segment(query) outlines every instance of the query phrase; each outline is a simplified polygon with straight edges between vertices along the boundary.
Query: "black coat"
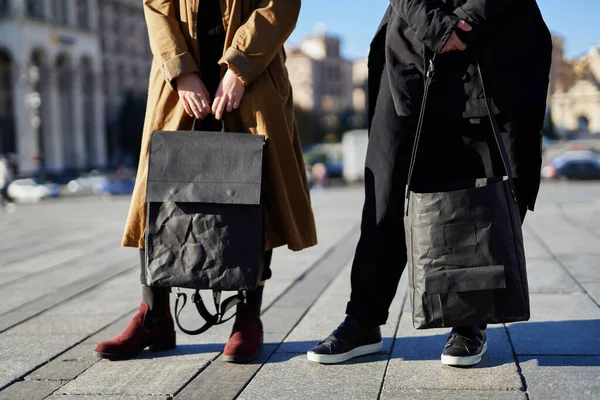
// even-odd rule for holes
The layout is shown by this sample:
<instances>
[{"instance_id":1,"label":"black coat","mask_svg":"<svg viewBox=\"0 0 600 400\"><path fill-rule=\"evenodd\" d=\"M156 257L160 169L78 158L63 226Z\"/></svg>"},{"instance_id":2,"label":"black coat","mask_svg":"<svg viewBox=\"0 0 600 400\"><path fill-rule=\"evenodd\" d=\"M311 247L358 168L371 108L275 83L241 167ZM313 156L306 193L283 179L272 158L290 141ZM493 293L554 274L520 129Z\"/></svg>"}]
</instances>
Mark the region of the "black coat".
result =
<instances>
[{"instance_id":1,"label":"black coat","mask_svg":"<svg viewBox=\"0 0 600 400\"><path fill-rule=\"evenodd\" d=\"M401 116L410 116L419 113L423 92L423 82L427 61L442 48L454 30L459 19L464 19L473 26L473 31L469 33L470 50L436 55L436 77L427 109L438 118L480 117L486 114L481 84L478 78L473 50L479 59L482 67L487 92L496 113L501 113L544 108L546 103L552 49L551 38L535 0L390 0L390 4L372 43L369 58L369 86L370 114L372 118L380 79L385 67L387 71L397 114Z\"/></svg>"}]
</instances>

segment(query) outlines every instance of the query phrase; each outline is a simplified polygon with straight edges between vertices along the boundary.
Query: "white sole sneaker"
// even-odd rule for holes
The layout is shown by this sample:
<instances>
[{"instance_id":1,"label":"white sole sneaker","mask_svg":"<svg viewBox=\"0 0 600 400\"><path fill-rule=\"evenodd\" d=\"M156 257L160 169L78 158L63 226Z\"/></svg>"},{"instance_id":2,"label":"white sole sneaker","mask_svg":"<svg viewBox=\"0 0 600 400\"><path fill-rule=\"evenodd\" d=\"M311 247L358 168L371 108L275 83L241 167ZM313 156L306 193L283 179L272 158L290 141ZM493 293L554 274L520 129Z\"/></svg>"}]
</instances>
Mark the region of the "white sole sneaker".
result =
<instances>
[{"instance_id":1,"label":"white sole sneaker","mask_svg":"<svg viewBox=\"0 0 600 400\"><path fill-rule=\"evenodd\" d=\"M482 351L477 355L460 357L443 355L442 353L441 360L442 364L446 365L455 366L472 366L477 364L481 362L483 356L487 350L487 341L483 346Z\"/></svg>"},{"instance_id":2,"label":"white sole sneaker","mask_svg":"<svg viewBox=\"0 0 600 400\"><path fill-rule=\"evenodd\" d=\"M318 354L311 352L312 351L307 352L307 359L310 361L319 363L324 364L335 364L344 362L356 357L377 353L381 352L383 345L383 341L376 343L357 347L350 351L345 353L330 355L326 355Z\"/></svg>"}]
</instances>

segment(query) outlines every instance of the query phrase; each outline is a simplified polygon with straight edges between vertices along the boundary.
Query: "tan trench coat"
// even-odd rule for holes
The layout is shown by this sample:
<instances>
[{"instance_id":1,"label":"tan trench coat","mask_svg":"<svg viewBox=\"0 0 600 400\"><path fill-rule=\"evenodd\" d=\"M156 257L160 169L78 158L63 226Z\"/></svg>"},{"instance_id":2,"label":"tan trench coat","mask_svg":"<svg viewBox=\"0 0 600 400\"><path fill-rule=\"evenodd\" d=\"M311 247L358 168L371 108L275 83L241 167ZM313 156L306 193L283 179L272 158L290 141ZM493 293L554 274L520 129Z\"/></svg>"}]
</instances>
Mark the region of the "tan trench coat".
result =
<instances>
[{"instance_id":1,"label":"tan trench coat","mask_svg":"<svg viewBox=\"0 0 600 400\"><path fill-rule=\"evenodd\" d=\"M228 130L263 135L267 138L267 175L265 193L266 250L285 245L295 251L316 245L316 231L298 133L294 118L292 92L285 65L284 43L295 27L301 0L261 0L243 25L242 12L250 14L253 0L220 0L226 34L225 50L220 64L233 70L246 86L246 91L238 110L226 115ZM185 112L175 88L175 78L187 73L199 72L199 48L197 38L197 11L200 0L144 0L144 8L154 60L151 69L147 107L139 167L123 240L123 246L143 248L146 220L145 200L150 136L154 130L191 130L192 120Z\"/></svg>"}]
</instances>

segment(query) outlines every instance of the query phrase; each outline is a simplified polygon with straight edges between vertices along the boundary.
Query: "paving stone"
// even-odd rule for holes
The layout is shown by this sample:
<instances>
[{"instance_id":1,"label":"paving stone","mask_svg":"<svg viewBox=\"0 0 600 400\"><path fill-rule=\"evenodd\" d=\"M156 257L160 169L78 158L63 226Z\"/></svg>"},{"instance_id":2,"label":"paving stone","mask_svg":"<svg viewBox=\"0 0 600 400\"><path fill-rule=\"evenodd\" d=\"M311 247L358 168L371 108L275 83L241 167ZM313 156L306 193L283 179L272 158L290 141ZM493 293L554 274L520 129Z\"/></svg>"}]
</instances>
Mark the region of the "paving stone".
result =
<instances>
[{"instance_id":1,"label":"paving stone","mask_svg":"<svg viewBox=\"0 0 600 400\"><path fill-rule=\"evenodd\" d=\"M393 392L389 392L384 389L381 399L384 400L467 400L526 400L526 396L524 392L520 391L501 391L479 390L402 390Z\"/></svg>"},{"instance_id":2,"label":"paving stone","mask_svg":"<svg viewBox=\"0 0 600 400\"><path fill-rule=\"evenodd\" d=\"M25 377L26 380L45 380L66 381L74 379L83 372L93 365L94 362L85 360L84 361L76 360L71 360L67 361L63 360L53 360Z\"/></svg>"},{"instance_id":3,"label":"paving stone","mask_svg":"<svg viewBox=\"0 0 600 400\"><path fill-rule=\"evenodd\" d=\"M263 311L267 308L283 294L297 278L301 276L304 272L304 270L299 268L297 271L293 271L294 273L292 277L284 279L283 280L281 276L277 276L277 280L273 279L266 283L263 294L263 300L262 309ZM281 269L275 270L274 274L280 275L283 269L284 268L279 268ZM287 267L286 270L287 273Z\"/></svg>"},{"instance_id":4,"label":"paving stone","mask_svg":"<svg viewBox=\"0 0 600 400\"><path fill-rule=\"evenodd\" d=\"M142 289L139 283L139 270L134 269L96 287L92 290L81 295L44 313L44 315L55 316L70 316L85 317L105 315L109 314L115 317L122 314L135 307L141 302L141 295Z\"/></svg>"},{"instance_id":5,"label":"paving stone","mask_svg":"<svg viewBox=\"0 0 600 400\"><path fill-rule=\"evenodd\" d=\"M44 316L26 322L14 330L10 330L0 335L0 359L16 363L14 368L9 367L3 371L0 367L0 380L11 381L44 363L84 339L88 335L101 328L108 323L114 320L114 316L106 316L94 319L88 318L84 321L71 318L70 324L65 324L55 317ZM39 370L38 374L46 374L50 380L54 377L61 379L63 375L67 376L74 372L66 372L70 368L74 371L83 368L82 364L75 366L70 364L60 365L61 360L76 360L86 362L96 362L91 346L85 348L85 356L80 345L66 353ZM56 334L61 332L65 334Z\"/></svg>"},{"instance_id":6,"label":"paving stone","mask_svg":"<svg viewBox=\"0 0 600 400\"><path fill-rule=\"evenodd\" d=\"M13 361L29 361L32 367L44 362L70 347L81 339L81 335L54 335L32 336L27 337L19 336L14 336L4 334L0 336L0 360Z\"/></svg>"},{"instance_id":7,"label":"paving stone","mask_svg":"<svg viewBox=\"0 0 600 400\"><path fill-rule=\"evenodd\" d=\"M288 336L291 329L295 325L296 325L306 311L306 309L302 307L273 307L266 312L261 318L263 323L265 338L264 336L265 343L274 343L279 344Z\"/></svg>"},{"instance_id":8,"label":"paving stone","mask_svg":"<svg viewBox=\"0 0 600 400\"><path fill-rule=\"evenodd\" d=\"M91 343L83 342L72 348L59 356L51 362L68 361L80 361L95 362L99 360L93 353L97 343Z\"/></svg>"},{"instance_id":9,"label":"paving stone","mask_svg":"<svg viewBox=\"0 0 600 400\"><path fill-rule=\"evenodd\" d=\"M383 376L388 355L384 353L360 358L342 365L332 366L315 365L306 360L305 352L320 340L330 334L345 316L345 307L350 291L350 267L349 264L327 289L281 346L278 351L258 373L239 398L244 399L267 399L278 398L303 399L307 398L326 399L344 398L361 399L373 399L377 397ZM406 291L402 289L398 294L390 310L390 321L382 330L384 341L384 351L389 353ZM305 389L315 386L315 382L319 382L319 391ZM275 374L280 382L277 386L272 385ZM288 387L284 395L281 391L280 387ZM400 286L405 288L405 280ZM299 356L292 354L300 352ZM315 368L320 369L316 373Z\"/></svg>"},{"instance_id":10,"label":"paving stone","mask_svg":"<svg viewBox=\"0 0 600 400\"><path fill-rule=\"evenodd\" d=\"M84 281L98 273L103 273L98 278L98 283L110 277L112 271L117 271L124 266L128 268L132 266L135 259L132 254L128 249L118 248L119 249L102 256L98 256L84 261L76 260L68 265L56 270L52 270L46 273L33 275L15 285L8 286L3 288L3 299L7 299L0 304L0 313L8 312L12 309L29 301L39 299L41 296L49 294L63 288L72 290L71 286L76 284L80 281Z\"/></svg>"},{"instance_id":11,"label":"paving stone","mask_svg":"<svg viewBox=\"0 0 600 400\"><path fill-rule=\"evenodd\" d=\"M565 293L561 294L533 294L530 296L531 304L531 320L536 322L545 321L587 320L600 318L600 310L589 297L582 293Z\"/></svg>"},{"instance_id":12,"label":"paving stone","mask_svg":"<svg viewBox=\"0 0 600 400\"><path fill-rule=\"evenodd\" d=\"M88 230L90 229L76 232L71 232L58 236L53 236L51 240L36 243L34 247L27 245L21 245L11 248L10 253L4 252L0 258L0 266L2 266L35 256L42 255L49 251L64 248L77 249L80 247L85 247L87 243L100 237L108 235L110 231L102 230Z\"/></svg>"},{"instance_id":13,"label":"paving stone","mask_svg":"<svg viewBox=\"0 0 600 400\"><path fill-rule=\"evenodd\" d=\"M261 367L271 356L277 346L274 344L266 344L258 360L249 363L239 364L226 363L220 357L214 361L174 397L177 400L195 400L199 398L206 400L236 399L239 393L253 377Z\"/></svg>"},{"instance_id":14,"label":"paving stone","mask_svg":"<svg viewBox=\"0 0 600 400\"><path fill-rule=\"evenodd\" d=\"M304 317L289 335L277 352L298 353L304 353L314 346L318 342L330 334L339 324L345 317L345 306L349 296L350 290L350 267L348 264L344 269L312 306Z\"/></svg>"},{"instance_id":15,"label":"paving stone","mask_svg":"<svg viewBox=\"0 0 600 400\"><path fill-rule=\"evenodd\" d=\"M382 354L363 357L357 361L352 361L339 365L324 365L308 362L305 355L281 354L275 354L240 395L239 400L272 399L284 400L289 399L297 400L366 399L377 399L387 362L387 355Z\"/></svg>"},{"instance_id":16,"label":"paving stone","mask_svg":"<svg viewBox=\"0 0 600 400\"><path fill-rule=\"evenodd\" d=\"M339 271L340 267L333 269L325 268L322 262L318 261L319 264L306 271L305 274L301 275L295 283L295 289L283 296L278 302L278 307L286 307L309 306L316 298L327 286ZM326 253L327 260L335 254L335 263L343 265L347 262L350 256L347 252L341 252L336 249L334 253ZM306 274L310 274L312 278L310 282L305 279Z\"/></svg>"},{"instance_id":17,"label":"paving stone","mask_svg":"<svg viewBox=\"0 0 600 400\"><path fill-rule=\"evenodd\" d=\"M581 355L600 354L600 336L596 333L600 332L600 308L584 293L571 293L569 294L531 294L531 320L527 322L510 324L508 327L516 353L521 354L558 355L562 354Z\"/></svg>"},{"instance_id":18,"label":"paving stone","mask_svg":"<svg viewBox=\"0 0 600 400\"><path fill-rule=\"evenodd\" d=\"M455 368L441 365L440 356L450 329L417 330L413 328L410 314L404 314L401 319L396 341L385 380L384 393L388 392L395 393L403 390L412 389L441 390L520 390L522 385L513 356L512 351L505 329L501 327L488 327L488 351L481 363L475 367L468 369Z\"/></svg>"},{"instance_id":19,"label":"paving stone","mask_svg":"<svg viewBox=\"0 0 600 400\"><path fill-rule=\"evenodd\" d=\"M542 293L547 292L551 293L574 292L581 292L581 288L577 284L554 259L527 258L527 272L529 288L531 293Z\"/></svg>"},{"instance_id":20,"label":"paving stone","mask_svg":"<svg viewBox=\"0 0 600 400\"><path fill-rule=\"evenodd\" d=\"M131 396L127 395L72 395L56 394L49 399L64 400L170 400L173 398L171 396L157 395L135 395Z\"/></svg>"},{"instance_id":21,"label":"paving stone","mask_svg":"<svg viewBox=\"0 0 600 400\"><path fill-rule=\"evenodd\" d=\"M600 398L600 357L544 356L519 357L522 370L528 386L528 391L531 400L596 400Z\"/></svg>"},{"instance_id":22,"label":"paving stone","mask_svg":"<svg viewBox=\"0 0 600 400\"><path fill-rule=\"evenodd\" d=\"M583 285L588 293L596 302L596 303L600 304L600 283L585 283Z\"/></svg>"},{"instance_id":23,"label":"paving stone","mask_svg":"<svg viewBox=\"0 0 600 400\"><path fill-rule=\"evenodd\" d=\"M86 254L85 249L61 248L58 249L49 251L43 254L23 259L11 264L2 267L2 271L7 272L19 272L23 275L32 273L51 268L70 261Z\"/></svg>"},{"instance_id":24,"label":"paving stone","mask_svg":"<svg viewBox=\"0 0 600 400\"><path fill-rule=\"evenodd\" d=\"M96 394L109 395L170 395L177 391L191 378L209 362L214 358L216 354L182 354L172 353L166 356L156 352L151 358L146 358L115 362L103 360L95 364L75 380L70 382L61 388L58 393L76 395Z\"/></svg>"},{"instance_id":25,"label":"paving stone","mask_svg":"<svg viewBox=\"0 0 600 400\"><path fill-rule=\"evenodd\" d=\"M346 307L350 294L350 280L351 266L349 263L320 297L281 345L277 352L284 353L305 353L313 347L321 340L330 335L333 330L344 320ZM383 352L389 352L391 348L396 329L405 299L407 289L406 274L399 284L399 289L390 309L388 323L382 327L382 335L384 339Z\"/></svg>"},{"instance_id":26,"label":"paving stone","mask_svg":"<svg viewBox=\"0 0 600 400\"><path fill-rule=\"evenodd\" d=\"M534 234L528 232L533 232L527 227L526 223L523 229L524 239L524 246L527 259L534 258L540 258L549 259L553 257L553 256L540 242Z\"/></svg>"},{"instance_id":27,"label":"paving stone","mask_svg":"<svg viewBox=\"0 0 600 400\"><path fill-rule=\"evenodd\" d=\"M0 358L0 388L10 384L25 374L33 368L30 362L25 361L11 360Z\"/></svg>"},{"instance_id":28,"label":"paving stone","mask_svg":"<svg viewBox=\"0 0 600 400\"><path fill-rule=\"evenodd\" d=\"M3 269L0 273L0 288L6 284L14 281L22 277L27 274L24 272L4 272L4 270Z\"/></svg>"},{"instance_id":29,"label":"paving stone","mask_svg":"<svg viewBox=\"0 0 600 400\"><path fill-rule=\"evenodd\" d=\"M579 282L586 283L600 283L600 253L593 254L582 254L558 255L558 257L562 263L566 266ZM595 250L600 251L600 247Z\"/></svg>"},{"instance_id":30,"label":"paving stone","mask_svg":"<svg viewBox=\"0 0 600 400\"><path fill-rule=\"evenodd\" d=\"M45 398L50 395L63 384L58 381L21 381L12 385L6 389L0 392L0 400L40 400Z\"/></svg>"},{"instance_id":31,"label":"paving stone","mask_svg":"<svg viewBox=\"0 0 600 400\"><path fill-rule=\"evenodd\" d=\"M562 216L558 205L545 205L537 208L533 218L528 219L528 225L554 254L576 254L597 252L600 247L600 238L591 235L586 229L576 226L569 220Z\"/></svg>"},{"instance_id":32,"label":"paving stone","mask_svg":"<svg viewBox=\"0 0 600 400\"><path fill-rule=\"evenodd\" d=\"M600 236L600 203L597 196L596 201L584 202L585 203L579 202L576 204L565 203L560 205L562 212L576 223L594 233Z\"/></svg>"},{"instance_id":33,"label":"paving stone","mask_svg":"<svg viewBox=\"0 0 600 400\"><path fill-rule=\"evenodd\" d=\"M4 237L0 245L0 252L4 252L9 249L19 246L25 246L32 247L37 243L56 237L57 234L61 234L64 232L55 224L44 224L46 225L41 225L33 229L30 229L26 232L13 230L13 234L7 237ZM83 230L84 226L83 224L78 224L78 226L74 226L75 229Z\"/></svg>"},{"instance_id":34,"label":"paving stone","mask_svg":"<svg viewBox=\"0 0 600 400\"><path fill-rule=\"evenodd\" d=\"M176 356L180 357L187 356L203 357L207 362L215 358L222 349L231 329L231 321L230 323L212 328L204 334L198 336L192 337L185 335L178 335L178 346L176 350L163 353L165 357L172 357L174 361ZM264 317L267 342L270 337L279 335L281 340L285 325L290 315L297 314L299 319L301 309L291 308L286 308L285 318L278 318L274 309L267 311ZM104 332L93 337L86 341L89 345L109 337L124 328L128 322L128 318L122 318L122 320L112 326ZM182 321L185 321L186 326L192 326L201 323L194 308L188 306L182 315ZM99 368L96 364L90 369L73 382L65 390L70 390L72 392L75 382L85 381L93 373L97 375L95 369ZM141 357L151 357L154 355L144 352ZM288 332L296 321L289 321ZM207 293L203 293L205 300L210 300ZM251 372L245 379L249 379L255 372ZM116 389L121 393L128 393L120 389ZM167 390L162 393L173 393ZM157 389L165 386L157 385ZM246 381L243 381L240 387L244 385ZM186 378L191 378L192 374ZM102 360L99 364L104 363ZM86 385L93 385L92 383Z\"/></svg>"},{"instance_id":35,"label":"paving stone","mask_svg":"<svg viewBox=\"0 0 600 400\"><path fill-rule=\"evenodd\" d=\"M102 314L90 316L78 315L71 316L63 315L50 315L44 314L16 326L8 331L9 334L23 337L34 336L39 340L38 335L59 335L74 334L89 335L114 321L116 315L112 314Z\"/></svg>"},{"instance_id":36,"label":"paving stone","mask_svg":"<svg viewBox=\"0 0 600 400\"><path fill-rule=\"evenodd\" d=\"M0 320L0 332L8 330L20 323L29 319L45 311L70 299L74 299L78 295L91 289L132 269L130 264L125 263L123 264L117 264L103 269L68 285L63 286L59 290L49 291L45 294L2 315L2 320Z\"/></svg>"},{"instance_id":37,"label":"paving stone","mask_svg":"<svg viewBox=\"0 0 600 400\"><path fill-rule=\"evenodd\" d=\"M144 352L139 359L120 363L98 361L92 354L97 342L116 336L127 325L140 299L137 271L131 271L43 313L12 335L10 330L0 335L0 387L15 380L92 332L95 316L99 322L114 323L9 387L29 382L59 382L52 379L72 379L79 371L92 366L69 384L77 391L52 397L67 399L165 399L202 368L208 366L177 398L186 399L234 398L252 377L303 315L307 306L332 279L336 278L291 333L280 350L302 352L331 332L341 320L349 292L348 267L340 277L323 265L310 271L313 262L332 254L331 247L359 221L364 191L359 187L355 189L329 190L313 195L320 245L299 253L277 250L273 261L274 277L268 284L263 302L266 348L259 363L242 366L226 364L217 358L231 330L231 322L194 337L178 333L178 349L160 353ZM532 293L532 322L509 326L516 348L546 352L554 349L558 354L581 350L585 345L595 350L599 343L589 332L599 332L599 307L577 288L538 240L538 235L582 282L589 295L600 299L600 285L596 273L598 249L593 233L598 231L600 203L582 203L579 199L597 200L600 186L570 184L563 187L543 186L537 213L528 214L524 233ZM437 399L472 398L507 400L524 398L512 360L502 361L509 347L499 328L490 328L490 354L479 368L460 370L440 366L439 355L448 331L413 331L408 312L403 319L381 398ZM128 207L128 199L121 198L107 202L96 200L46 202L33 206L19 207L19 213L7 215L10 221L0 219L0 239L6 238L7 226L15 231L10 237L32 238L62 215L60 229L32 246L22 239L8 254L0 251L0 285L25 273L37 272L42 265L60 265L61 258L91 252L100 238L119 240ZM307 363L304 354L284 353L274 354L240 398L377 398L388 354L367 357L339 366L324 366ZM567 384L560 398L588 399L585 383L597 383L598 357L537 357L522 360L531 400L552 398L539 390L550 390L542 379L549 370L548 380L574 382L573 388ZM55 279L20 282L18 290L10 291L10 285L0 288L0 307L18 306L60 279L58 273ZM390 323L383 328L386 350L391 347L395 323L402 310L399 293L390 313ZM186 327L197 327L200 322L194 308L187 306L182 317ZM135 383L149 381L141 375L158 376L153 392L136 391ZM66 333L76 330L78 335L32 335L35 327ZM324 379L332 387L321 397L319 390L309 390ZM126 259L137 262L137 253L115 246L115 252L127 253ZM355 239L343 252L348 262L351 258L356 243ZM476 388L495 389L465 391L464 381L471 381ZM527 368L532 361L539 370L529 377ZM310 276L319 281L319 285L301 284ZM449 381L453 381L460 390L443 390ZM296 291L286 299L285 291L295 282ZM563 336L572 340L571 346L560 346ZM44 305L33 303L29 308L44 311ZM404 359L395 357L404 345ZM86 215L86 228L81 227L81 215ZM530 344L522 341L529 336L534 336ZM293 343L300 346L296 349L284 347ZM410 311L410 304L406 301L404 311ZM269 308L282 295L282 301ZM583 388L582 396L577 396L579 387ZM577 204L563 203L577 199Z\"/></svg>"}]
</instances>

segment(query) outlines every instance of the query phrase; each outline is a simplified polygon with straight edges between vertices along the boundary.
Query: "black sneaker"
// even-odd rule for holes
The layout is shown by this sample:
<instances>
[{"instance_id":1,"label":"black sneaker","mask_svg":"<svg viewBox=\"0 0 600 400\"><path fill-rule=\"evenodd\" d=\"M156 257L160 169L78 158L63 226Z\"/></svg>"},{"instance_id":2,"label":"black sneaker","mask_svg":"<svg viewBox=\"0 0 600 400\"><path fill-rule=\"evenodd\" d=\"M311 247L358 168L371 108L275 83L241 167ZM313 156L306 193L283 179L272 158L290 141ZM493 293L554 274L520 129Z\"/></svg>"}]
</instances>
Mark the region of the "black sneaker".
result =
<instances>
[{"instance_id":1,"label":"black sneaker","mask_svg":"<svg viewBox=\"0 0 600 400\"><path fill-rule=\"evenodd\" d=\"M441 356L441 360L442 364L454 366L472 366L478 364L487 350L486 330L473 325L473 327L462 327L453 329Z\"/></svg>"},{"instance_id":2,"label":"black sneaker","mask_svg":"<svg viewBox=\"0 0 600 400\"><path fill-rule=\"evenodd\" d=\"M355 318L348 315L344 322L328 337L307 353L307 360L324 364L334 364L343 362L356 357L380 352L382 349L382 340L380 328L368 329L359 325Z\"/></svg>"}]
</instances>

